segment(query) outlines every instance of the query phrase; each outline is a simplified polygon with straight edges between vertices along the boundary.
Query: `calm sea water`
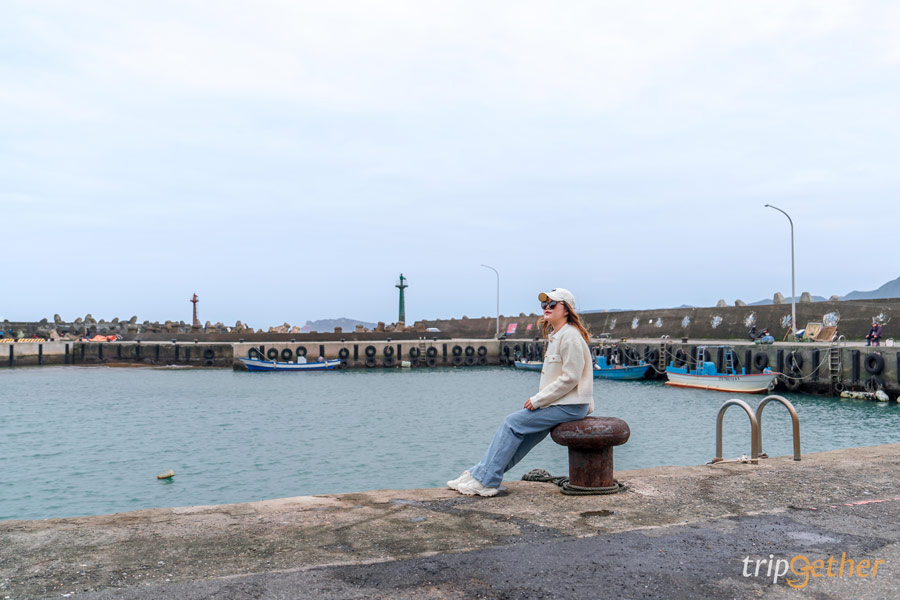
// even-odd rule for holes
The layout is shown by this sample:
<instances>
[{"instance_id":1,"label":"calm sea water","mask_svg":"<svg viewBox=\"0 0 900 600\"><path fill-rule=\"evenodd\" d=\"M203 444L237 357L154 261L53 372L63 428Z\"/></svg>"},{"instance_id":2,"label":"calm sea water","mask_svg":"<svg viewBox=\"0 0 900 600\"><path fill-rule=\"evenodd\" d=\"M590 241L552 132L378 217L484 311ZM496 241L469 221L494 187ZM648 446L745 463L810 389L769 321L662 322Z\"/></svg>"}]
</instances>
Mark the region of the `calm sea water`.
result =
<instances>
[{"instance_id":1,"label":"calm sea water","mask_svg":"<svg viewBox=\"0 0 900 600\"><path fill-rule=\"evenodd\" d=\"M478 461L503 417L520 406L537 388L539 374L496 368L343 371L324 373L249 373L220 369L168 370L141 368L42 367L1 370L0 380L0 519L25 519L100 514L144 508L230 503L311 494L440 486ZM616 416L628 421L632 434L628 443L615 449L616 469L703 464L715 455L715 417L727 394L664 387L661 382L613 382L595 381L596 415ZM803 453L898 441L900 405L795 395L789 396L800 416ZM764 449L772 456L792 453L790 420L785 408L772 403L764 414ZM531 468L542 467L557 475L567 475L567 451L548 438L506 477L517 479ZM733 407L725 417L725 457L749 453L749 424L745 413ZM177 473L173 480L157 480L156 475L171 468ZM745 398L754 407L762 397Z\"/></svg>"}]
</instances>

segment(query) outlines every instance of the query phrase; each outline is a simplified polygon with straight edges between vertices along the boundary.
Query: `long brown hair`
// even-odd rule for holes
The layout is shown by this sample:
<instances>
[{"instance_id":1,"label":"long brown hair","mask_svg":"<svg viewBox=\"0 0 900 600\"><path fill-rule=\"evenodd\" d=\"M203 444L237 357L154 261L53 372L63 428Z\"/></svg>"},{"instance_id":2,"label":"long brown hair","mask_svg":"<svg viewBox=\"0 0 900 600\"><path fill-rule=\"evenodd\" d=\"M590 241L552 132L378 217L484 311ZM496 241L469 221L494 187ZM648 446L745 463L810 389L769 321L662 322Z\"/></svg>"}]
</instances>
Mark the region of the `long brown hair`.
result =
<instances>
[{"instance_id":1,"label":"long brown hair","mask_svg":"<svg viewBox=\"0 0 900 600\"><path fill-rule=\"evenodd\" d=\"M566 302L560 300L567 312L567 323L576 328L587 344L590 344L590 334L587 328L584 324L579 314L574 311ZM538 321L538 325L544 338L549 338L551 326L549 322L542 315Z\"/></svg>"}]
</instances>

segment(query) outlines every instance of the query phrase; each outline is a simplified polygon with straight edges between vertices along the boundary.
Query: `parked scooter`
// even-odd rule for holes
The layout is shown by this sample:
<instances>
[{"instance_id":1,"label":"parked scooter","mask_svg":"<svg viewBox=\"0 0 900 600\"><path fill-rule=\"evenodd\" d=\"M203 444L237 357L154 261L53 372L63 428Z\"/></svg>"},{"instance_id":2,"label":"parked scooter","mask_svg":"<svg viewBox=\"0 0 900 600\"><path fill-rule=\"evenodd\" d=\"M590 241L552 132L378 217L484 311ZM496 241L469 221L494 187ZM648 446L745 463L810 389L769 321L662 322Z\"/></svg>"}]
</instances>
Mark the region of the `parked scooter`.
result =
<instances>
[{"instance_id":1,"label":"parked scooter","mask_svg":"<svg viewBox=\"0 0 900 600\"><path fill-rule=\"evenodd\" d=\"M772 337L771 334L767 328L757 331L756 327L755 325L750 328L748 335L749 335L749 339L753 341L758 340L766 336Z\"/></svg>"}]
</instances>

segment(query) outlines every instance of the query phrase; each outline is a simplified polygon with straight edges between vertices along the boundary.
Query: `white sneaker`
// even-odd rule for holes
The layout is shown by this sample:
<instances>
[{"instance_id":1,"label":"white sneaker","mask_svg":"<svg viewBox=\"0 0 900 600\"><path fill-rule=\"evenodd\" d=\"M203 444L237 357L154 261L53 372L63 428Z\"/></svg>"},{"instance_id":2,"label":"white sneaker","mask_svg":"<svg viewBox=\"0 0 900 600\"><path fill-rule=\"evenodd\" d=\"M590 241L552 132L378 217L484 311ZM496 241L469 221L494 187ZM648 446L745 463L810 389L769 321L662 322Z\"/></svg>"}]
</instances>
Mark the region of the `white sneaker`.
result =
<instances>
[{"instance_id":1,"label":"white sneaker","mask_svg":"<svg viewBox=\"0 0 900 600\"><path fill-rule=\"evenodd\" d=\"M459 483L455 489L465 495L476 495L487 497L498 495L499 488L493 488L485 486L475 478L470 476L470 480Z\"/></svg>"},{"instance_id":2,"label":"white sneaker","mask_svg":"<svg viewBox=\"0 0 900 600\"><path fill-rule=\"evenodd\" d=\"M458 491L458 487L461 483L466 482L470 480L474 480L469 471L465 470L458 478L448 481L447 482L447 487L454 490Z\"/></svg>"}]
</instances>

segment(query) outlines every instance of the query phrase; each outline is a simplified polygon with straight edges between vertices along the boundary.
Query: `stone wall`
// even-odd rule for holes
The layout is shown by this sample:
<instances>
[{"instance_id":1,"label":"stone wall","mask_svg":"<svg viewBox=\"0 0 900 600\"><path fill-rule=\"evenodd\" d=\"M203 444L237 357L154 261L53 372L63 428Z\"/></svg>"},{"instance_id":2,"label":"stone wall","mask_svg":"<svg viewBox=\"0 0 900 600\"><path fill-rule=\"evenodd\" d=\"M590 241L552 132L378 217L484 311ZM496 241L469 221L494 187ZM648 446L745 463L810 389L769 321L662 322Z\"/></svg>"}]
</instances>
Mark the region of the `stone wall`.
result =
<instances>
[{"instance_id":1,"label":"stone wall","mask_svg":"<svg viewBox=\"0 0 900 600\"><path fill-rule=\"evenodd\" d=\"M327 333L295 333L294 328L282 326L269 328L268 332L256 330L239 322L229 328L220 323L194 327L184 322L138 322L135 316L127 320L97 321L90 315L66 323L55 314L53 322L45 319L39 322L0 322L5 337L36 336L48 339L74 340L85 334L118 335L125 340L161 341L175 339L182 341L197 339L208 341L253 341L301 339L318 341L346 339L351 340L373 340L391 336L397 339L440 338L468 338L489 339L495 337L496 319L492 317L430 320L419 321L412 326L380 323L373 332L368 330ZM588 313L582 316L594 336L607 333L614 338L654 338L667 335L674 339L685 337L697 339L746 339L750 326L755 324L758 329L768 328L777 339L783 339L790 327L791 305L786 303L760 306L727 306ZM900 299L800 302L796 304L798 326L803 329L809 322L832 323L849 340L863 339L874 318L883 324L885 337L900 337L900 320L892 323L894 313L900 314ZM500 332L505 333L515 326L513 338L538 338L537 314L515 316L500 316ZM438 328L440 332L428 332L425 328Z\"/></svg>"},{"instance_id":2,"label":"stone wall","mask_svg":"<svg viewBox=\"0 0 900 600\"><path fill-rule=\"evenodd\" d=\"M758 329L768 328L776 339L781 340L790 329L791 303L770 305L697 308L682 308L590 313L582 315L593 336L607 333L614 338L654 338L667 335L674 339L685 337L696 339L746 339L750 326L755 324ZM895 312L900 318L900 299L800 302L796 304L798 328L802 329L810 322L832 324L849 340L863 339L875 318L882 324L884 336L900 338L900 319L892 323ZM444 334L453 337L489 338L494 336L497 319L490 317L469 319L429 320L418 322L427 327L436 327ZM500 333L508 332L510 325L515 325L515 332L509 337L530 338L539 336L536 325L539 314L526 315L515 317L500 316Z\"/></svg>"}]
</instances>

